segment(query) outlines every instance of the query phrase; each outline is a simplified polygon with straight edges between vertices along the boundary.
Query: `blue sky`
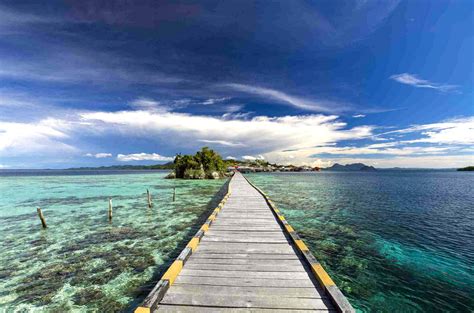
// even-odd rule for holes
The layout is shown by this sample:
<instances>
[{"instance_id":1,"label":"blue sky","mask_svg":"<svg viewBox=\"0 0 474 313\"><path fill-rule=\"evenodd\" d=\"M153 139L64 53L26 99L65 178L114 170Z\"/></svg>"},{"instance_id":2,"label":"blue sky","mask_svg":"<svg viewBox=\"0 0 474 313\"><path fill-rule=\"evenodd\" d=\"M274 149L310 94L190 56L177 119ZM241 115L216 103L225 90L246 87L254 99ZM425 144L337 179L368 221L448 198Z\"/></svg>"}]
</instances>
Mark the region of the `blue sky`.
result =
<instances>
[{"instance_id":1,"label":"blue sky","mask_svg":"<svg viewBox=\"0 0 474 313\"><path fill-rule=\"evenodd\" d=\"M205 145L214 148L224 156L241 159L264 158L273 162L326 166L335 163L363 162L378 167L454 167L474 165L474 103L473 98L474 10L472 1L158 1L147 0L127 1L4 1L0 2L0 168L59 168L119 164L153 164L170 161L176 153L190 153Z\"/></svg>"}]
</instances>

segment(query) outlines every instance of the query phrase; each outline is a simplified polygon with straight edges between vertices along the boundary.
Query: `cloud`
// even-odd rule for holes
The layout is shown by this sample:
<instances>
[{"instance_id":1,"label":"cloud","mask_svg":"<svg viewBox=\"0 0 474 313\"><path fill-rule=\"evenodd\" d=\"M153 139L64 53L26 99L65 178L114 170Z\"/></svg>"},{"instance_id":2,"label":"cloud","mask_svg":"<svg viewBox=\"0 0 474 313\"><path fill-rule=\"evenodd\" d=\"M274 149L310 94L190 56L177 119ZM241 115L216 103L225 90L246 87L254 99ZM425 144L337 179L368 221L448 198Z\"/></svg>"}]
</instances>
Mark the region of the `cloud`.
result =
<instances>
[{"instance_id":1,"label":"cloud","mask_svg":"<svg viewBox=\"0 0 474 313\"><path fill-rule=\"evenodd\" d=\"M367 115L361 114L357 114L352 116L354 118L362 118L366 116Z\"/></svg>"},{"instance_id":2,"label":"cloud","mask_svg":"<svg viewBox=\"0 0 474 313\"><path fill-rule=\"evenodd\" d=\"M313 100L295 96L293 96L277 90L242 84L233 83L223 84L222 86L246 93L272 100L300 109L316 112L340 112L349 110L351 106L349 104L326 100Z\"/></svg>"},{"instance_id":3,"label":"cloud","mask_svg":"<svg viewBox=\"0 0 474 313\"><path fill-rule=\"evenodd\" d=\"M117 160L120 161L126 162L133 161L172 161L175 159L172 157L168 157L155 153L150 154L146 153L138 153L136 154L126 154L128 155L122 154L118 154L117 156Z\"/></svg>"},{"instance_id":4,"label":"cloud","mask_svg":"<svg viewBox=\"0 0 474 313\"><path fill-rule=\"evenodd\" d=\"M224 102L230 99L230 97L224 97L220 98L210 98L206 100L201 103L203 105L215 105L213 104Z\"/></svg>"},{"instance_id":5,"label":"cloud","mask_svg":"<svg viewBox=\"0 0 474 313\"><path fill-rule=\"evenodd\" d=\"M232 156L228 156L224 159L231 160L236 160L236 158Z\"/></svg>"},{"instance_id":6,"label":"cloud","mask_svg":"<svg viewBox=\"0 0 474 313\"><path fill-rule=\"evenodd\" d=\"M97 129L115 134L121 133L127 136L150 137L164 135L174 137L173 143L178 148L183 145L194 146L196 141L211 137L213 141L220 141L228 143L245 143L248 152L261 154L275 150L294 149L310 146L318 146L330 144L341 140L360 139L372 136L372 126L362 126L346 129L346 123L339 121L337 116L313 115L273 117L259 116L247 120L225 119L213 116L198 115L170 112L159 114L147 111L122 111L118 112L89 112L81 114L82 121L94 124ZM236 151L241 151L242 147L238 146L228 146L229 152Z\"/></svg>"},{"instance_id":7,"label":"cloud","mask_svg":"<svg viewBox=\"0 0 474 313\"><path fill-rule=\"evenodd\" d=\"M412 133L420 133L423 137L415 139L401 141L404 143L423 143L459 145L474 145L474 116L471 117L459 118L448 120L442 122L410 126L412 127L391 131L383 134L399 134L404 135Z\"/></svg>"},{"instance_id":8,"label":"cloud","mask_svg":"<svg viewBox=\"0 0 474 313\"><path fill-rule=\"evenodd\" d=\"M442 84L430 82L430 81L419 78L414 74L406 73L401 73L403 74L398 74L390 76L389 78L403 84L410 85L417 88L425 88L434 89L443 92L450 92L457 91L459 86L455 85Z\"/></svg>"},{"instance_id":9,"label":"cloud","mask_svg":"<svg viewBox=\"0 0 474 313\"><path fill-rule=\"evenodd\" d=\"M3 33L9 30L16 29L20 27L35 25L48 24L57 23L62 20L56 18L36 15L24 12L16 11L10 9L0 4L0 32Z\"/></svg>"},{"instance_id":10,"label":"cloud","mask_svg":"<svg viewBox=\"0 0 474 313\"><path fill-rule=\"evenodd\" d=\"M158 101L153 100L153 99L141 97L130 102L131 107L142 110L154 110L160 107L161 107L161 103Z\"/></svg>"},{"instance_id":11,"label":"cloud","mask_svg":"<svg viewBox=\"0 0 474 313\"><path fill-rule=\"evenodd\" d=\"M222 140L208 140L200 139L197 141L205 143L214 144L225 146L234 147L241 147L246 146L242 143L238 142L233 142Z\"/></svg>"},{"instance_id":12,"label":"cloud","mask_svg":"<svg viewBox=\"0 0 474 313\"><path fill-rule=\"evenodd\" d=\"M258 155L257 157L248 155L244 155L243 157L242 155L242 159L248 161L263 160L266 158L262 155Z\"/></svg>"},{"instance_id":13,"label":"cloud","mask_svg":"<svg viewBox=\"0 0 474 313\"><path fill-rule=\"evenodd\" d=\"M4 122L0 121L0 156L15 156L29 154L51 155L59 152L64 153L69 153L74 152L78 149L64 142L70 139L69 133L74 126L67 121L52 118L48 118L37 122L24 123L22 122Z\"/></svg>"},{"instance_id":14,"label":"cloud","mask_svg":"<svg viewBox=\"0 0 474 313\"><path fill-rule=\"evenodd\" d=\"M88 157L101 158L105 158L112 157L112 154L110 153L98 153L94 154L88 153L84 155Z\"/></svg>"}]
</instances>

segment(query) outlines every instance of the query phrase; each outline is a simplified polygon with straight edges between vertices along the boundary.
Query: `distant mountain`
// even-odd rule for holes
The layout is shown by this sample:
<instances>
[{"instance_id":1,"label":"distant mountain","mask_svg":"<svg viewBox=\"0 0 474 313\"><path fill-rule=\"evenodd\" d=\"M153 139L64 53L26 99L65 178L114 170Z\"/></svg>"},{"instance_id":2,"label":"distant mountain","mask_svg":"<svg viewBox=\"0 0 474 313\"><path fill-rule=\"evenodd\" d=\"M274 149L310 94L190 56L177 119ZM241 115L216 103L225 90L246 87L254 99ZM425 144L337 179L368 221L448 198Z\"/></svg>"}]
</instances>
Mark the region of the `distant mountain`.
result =
<instances>
[{"instance_id":1,"label":"distant mountain","mask_svg":"<svg viewBox=\"0 0 474 313\"><path fill-rule=\"evenodd\" d=\"M343 165L337 163L332 166L328 168L325 168L325 170L338 171L376 171L376 169L372 166L368 166L362 163L355 163L351 164Z\"/></svg>"},{"instance_id":2,"label":"distant mountain","mask_svg":"<svg viewBox=\"0 0 474 313\"><path fill-rule=\"evenodd\" d=\"M91 167L68 168L68 170L163 170L174 169L174 164L173 162L169 162L164 164L148 165L117 165L111 166Z\"/></svg>"}]
</instances>

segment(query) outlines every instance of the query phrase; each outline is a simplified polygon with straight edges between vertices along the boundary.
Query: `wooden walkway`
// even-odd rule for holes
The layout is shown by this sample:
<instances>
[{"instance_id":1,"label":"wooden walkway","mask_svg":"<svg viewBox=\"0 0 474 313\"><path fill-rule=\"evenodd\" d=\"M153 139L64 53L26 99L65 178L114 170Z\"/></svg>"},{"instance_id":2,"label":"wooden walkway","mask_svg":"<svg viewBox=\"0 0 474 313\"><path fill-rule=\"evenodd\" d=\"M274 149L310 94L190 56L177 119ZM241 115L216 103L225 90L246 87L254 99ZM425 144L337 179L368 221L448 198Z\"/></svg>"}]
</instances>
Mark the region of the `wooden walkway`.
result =
<instances>
[{"instance_id":1,"label":"wooden walkway","mask_svg":"<svg viewBox=\"0 0 474 313\"><path fill-rule=\"evenodd\" d=\"M188 256L180 257L184 261L174 269L172 265L142 307L138 308L136 312L315 312L353 312L352 308L338 288L333 296L324 285L326 277L319 278L312 265L307 261L301 246L289 232L278 212L260 191L253 187L240 173L236 173L231 180L230 185L231 194L225 203L214 216L211 227L208 226L205 232L196 245L191 244ZM172 281L168 284L162 280L171 271ZM305 249L304 243L297 238Z\"/></svg>"}]
</instances>

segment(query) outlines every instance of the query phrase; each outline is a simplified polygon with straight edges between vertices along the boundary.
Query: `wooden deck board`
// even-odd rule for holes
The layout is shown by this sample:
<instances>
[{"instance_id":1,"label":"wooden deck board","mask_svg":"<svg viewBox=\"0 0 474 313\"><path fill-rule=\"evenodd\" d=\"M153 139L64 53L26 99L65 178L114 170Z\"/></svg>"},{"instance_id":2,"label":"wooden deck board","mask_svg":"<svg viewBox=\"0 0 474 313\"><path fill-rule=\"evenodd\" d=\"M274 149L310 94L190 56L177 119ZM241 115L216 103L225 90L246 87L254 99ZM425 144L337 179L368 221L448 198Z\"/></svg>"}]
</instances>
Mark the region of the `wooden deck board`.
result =
<instances>
[{"instance_id":1,"label":"wooden deck board","mask_svg":"<svg viewBox=\"0 0 474 313\"><path fill-rule=\"evenodd\" d=\"M269 308L292 309L327 309L326 303L323 299L309 298L294 298L288 297L270 296L238 295L204 294L199 294L193 293L187 294L183 294L175 292L168 292L160 303L165 304L189 305L198 306L205 306L227 308Z\"/></svg>"},{"instance_id":2,"label":"wooden deck board","mask_svg":"<svg viewBox=\"0 0 474 313\"><path fill-rule=\"evenodd\" d=\"M216 313L220 312L233 313L302 313L325 312L337 312L334 310L329 310L325 309L319 310L298 310L280 309L270 308L272 309L254 308L226 308L203 306L192 306L170 305L160 305L160 312L164 312L166 313L170 312L193 313Z\"/></svg>"},{"instance_id":3,"label":"wooden deck board","mask_svg":"<svg viewBox=\"0 0 474 313\"><path fill-rule=\"evenodd\" d=\"M236 173L231 181L232 193L196 249L186 263L173 284L166 293L158 306L158 312L324 312L333 311L334 308L301 261L289 239L280 226L262 195L249 184L240 174Z\"/></svg>"}]
</instances>

